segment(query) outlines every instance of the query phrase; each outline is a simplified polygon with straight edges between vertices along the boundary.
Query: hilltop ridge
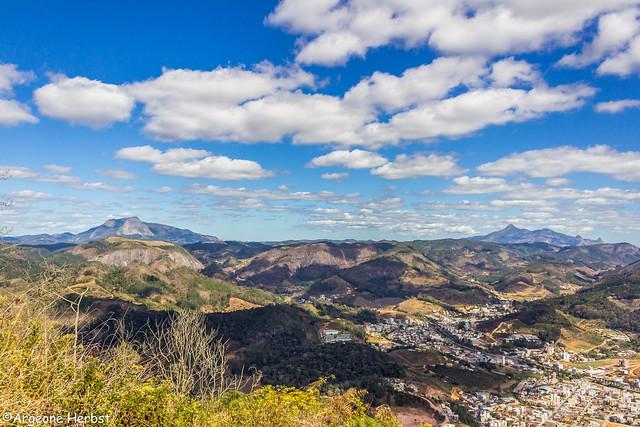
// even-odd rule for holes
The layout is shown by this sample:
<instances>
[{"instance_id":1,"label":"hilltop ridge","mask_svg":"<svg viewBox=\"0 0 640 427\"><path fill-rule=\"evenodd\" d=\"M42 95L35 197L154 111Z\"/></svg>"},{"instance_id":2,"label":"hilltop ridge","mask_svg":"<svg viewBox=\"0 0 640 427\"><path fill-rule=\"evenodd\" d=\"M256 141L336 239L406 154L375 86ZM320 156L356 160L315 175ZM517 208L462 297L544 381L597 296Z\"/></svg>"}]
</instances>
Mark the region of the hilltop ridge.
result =
<instances>
[{"instance_id":1,"label":"hilltop ridge","mask_svg":"<svg viewBox=\"0 0 640 427\"><path fill-rule=\"evenodd\" d=\"M187 229L183 229L162 224L145 222L134 216L109 220L101 225L76 234L70 233L27 235L3 238L5 242L27 245L50 245L63 243L74 244L82 244L114 236L120 236L144 239L161 240L179 244L185 244L205 242L220 242L217 237L193 232Z\"/></svg>"},{"instance_id":2,"label":"hilltop ridge","mask_svg":"<svg viewBox=\"0 0 640 427\"><path fill-rule=\"evenodd\" d=\"M512 224L508 224L504 229L493 232L486 235L472 237L469 239L480 241L504 244L531 243L546 243L558 246L584 246L605 243L600 238L595 240L583 238L579 235L573 236L563 234L547 228L535 230L530 230L516 227Z\"/></svg>"}]
</instances>

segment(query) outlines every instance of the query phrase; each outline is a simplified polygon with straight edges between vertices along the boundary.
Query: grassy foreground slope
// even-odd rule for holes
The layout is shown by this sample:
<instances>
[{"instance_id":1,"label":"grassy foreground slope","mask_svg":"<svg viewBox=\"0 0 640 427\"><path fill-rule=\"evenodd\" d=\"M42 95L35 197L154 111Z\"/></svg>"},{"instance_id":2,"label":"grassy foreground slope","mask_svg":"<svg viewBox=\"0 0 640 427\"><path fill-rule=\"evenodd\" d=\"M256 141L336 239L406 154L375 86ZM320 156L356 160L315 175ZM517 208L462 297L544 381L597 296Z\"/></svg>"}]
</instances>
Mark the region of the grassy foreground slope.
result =
<instances>
[{"instance_id":1,"label":"grassy foreground slope","mask_svg":"<svg viewBox=\"0 0 640 427\"><path fill-rule=\"evenodd\" d=\"M95 425L124 426L334 426L398 426L395 416L385 406L374 411L363 404L361 393L353 389L327 396L321 392L321 382L302 388L265 386L244 392L239 388L226 388L219 393L210 393L205 389L184 390L174 376L163 376L164 370L150 362L149 358L125 341L107 351L79 345L74 334L69 334L38 305L31 302L9 303L5 301L0 305L3 315L0 319L0 402L0 412L12 414L93 414L101 418ZM179 356L168 354L174 363L169 369L179 369ZM15 419L13 425L28 425L31 420ZM168 346L163 354L176 347Z\"/></svg>"}]
</instances>

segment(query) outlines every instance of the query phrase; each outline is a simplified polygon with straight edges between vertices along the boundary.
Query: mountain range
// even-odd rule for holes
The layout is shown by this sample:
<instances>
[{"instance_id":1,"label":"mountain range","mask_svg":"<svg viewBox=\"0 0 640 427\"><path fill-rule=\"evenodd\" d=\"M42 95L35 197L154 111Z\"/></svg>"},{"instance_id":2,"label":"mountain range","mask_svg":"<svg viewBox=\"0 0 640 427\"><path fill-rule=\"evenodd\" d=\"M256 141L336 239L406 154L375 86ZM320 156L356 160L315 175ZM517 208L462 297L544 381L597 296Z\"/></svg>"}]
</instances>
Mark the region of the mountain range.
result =
<instances>
[{"instance_id":1,"label":"mountain range","mask_svg":"<svg viewBox=\"0 0 640 427\"><path fill-rule=\"evenodd\" d=\"M599 244L603 243L602 239L593 240L584 238L579 235L575 236L571 236L548 229L530 230L516 227L511 224L501 230L497 231L481 236L477 236L470 238L473 240L503 244L534 243L546 243L558 246L581 246Z\"/></svg>"},{"instance_id":2,"label":"mountain range","mask_svg":"<svg viewBox=\"0 0 640 427\"><path fill-rule=\"evenodd\" d=\"M125 218L112 219L99 226L91 228L83 232L75 234L69 232L57 234L46 234L28 235L4 238L4 242L26 245L84 244L93 241L115 236L127 237L151 240L161 240L179 244L184 244L204 242L220 242L217 237L196 233L186 229L182 229L162 224L143 222L137 217L129 217Z\"/></svg>"}]
</instances>

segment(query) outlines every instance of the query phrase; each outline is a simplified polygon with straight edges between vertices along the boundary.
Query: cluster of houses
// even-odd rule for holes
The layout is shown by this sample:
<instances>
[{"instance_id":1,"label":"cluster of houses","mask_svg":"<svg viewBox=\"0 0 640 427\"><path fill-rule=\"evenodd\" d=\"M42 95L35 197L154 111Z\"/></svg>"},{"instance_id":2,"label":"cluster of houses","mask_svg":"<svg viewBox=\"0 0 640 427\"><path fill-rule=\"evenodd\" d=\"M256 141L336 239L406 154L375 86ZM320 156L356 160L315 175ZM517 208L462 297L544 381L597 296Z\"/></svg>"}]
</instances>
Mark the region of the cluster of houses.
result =
<instances>
[{"instance_id":1,"label":"cluster of houses","mask_svg":"<svg viewBox=\"0 0 640 427\"><path fill-rule=\"evenodd\" d=\"M459 391L458 396L460 403L473 412L482 427L536 427L540 426L561 427L577 426L584 427L604 427L613 422L632 426L640 424L640 394L615 388L607 387L581 379L566 381L559 380L555 374L539 378L531 378L524 380L518 385L516 397L506 397L484 392L467 393Z\"/></svg>"},{"instance_id":2,"label":"cluster of houses","mask_svg":"<svg viewBox=\"0 0 640 427\"><path fill-rule=\"evenodd\" d=\"M345 342L350 342L353 340L351 335L346 332L333 329L327 328L322 330L320 336L323 343L327 344Z\"/></svg>"}]
</instances>

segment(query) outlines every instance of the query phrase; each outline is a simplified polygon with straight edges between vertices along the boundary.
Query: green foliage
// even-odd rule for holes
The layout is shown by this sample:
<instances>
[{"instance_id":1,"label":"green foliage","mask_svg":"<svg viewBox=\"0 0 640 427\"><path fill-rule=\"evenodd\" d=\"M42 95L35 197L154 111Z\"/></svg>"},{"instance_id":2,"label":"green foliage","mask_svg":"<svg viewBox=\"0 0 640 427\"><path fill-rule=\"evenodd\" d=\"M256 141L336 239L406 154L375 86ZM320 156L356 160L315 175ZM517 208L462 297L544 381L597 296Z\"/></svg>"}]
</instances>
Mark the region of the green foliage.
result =
<instances>
[{"instance_id":1,"label":"green foliage","mask_svg":"<svg viewBox=\"0 0 640 427\"><path fill-rule=\"evenodd\" d=\"M148 275L142 280L136 280L126 274L127 272L126 268L121 268L113 267L107 274L105 281L105 287L137 297L144 298L148 297L155 293L161 293L169 287L154 276Z\"/></svg>"},{"instance_id":2,"label":"green foliage","mask_svg":"<svg viewBox=\"0 0 640 427\"><path fill-rule=\"evenodd\" d=\"M143 265L135 263L126 267L113 267L94 264L92 268L87 268L85 263L83 274L83 282L89 277L94 277L97 284L114 293L119 297L137 303L144 304L155 309L170 309L183 308L195 310L204 307L212 311L221 311L227 308L231 297L235 297L253 304L262 305L271 304L278 300L271 294L263 290L242 287L218 280L209 278L185 267L172 270L164 273Z\"/></svg>"},{"instance_id":3,"label":"green foliage","mask_svg":"<svg viewBox=\"0 0 640 427\"><path fill-rule=\"evenodd\" d=\"M640 333L640 310L623 307L625 301L631 302L640 298L640 277L636 274L618 274L609 276L596 286L576 293L572 295L556 299L550 303L576 317L587 319L602 319L609 328Z\"/></svg>"},{"instance_id":4,"label":"green foliage","mask_svg":"<svg viewBox=\"0 0 640 427\"><path fill-rule=\"evenodd\" d=\"M459 420L470 427L479 427L480 425L476 420L474 415L464 406L456 403L451 403L451 407L452 411L458 415Z\"/></svg>"},{"instance_id":5,"label":"green foliage","mask_svg":"<svg viewBox=\"0 0 640 427\"><path fill-rule=\"evenodd\" d=\"M267 386L251 394L242 394L238 393L224 397L219 401L225 410L215 414L212 418L214 425L227 426L266 426L271 427L309 425L307 426L400 426L395 417L386 410L379 410L375 418L368 416L366 407L361 400L362 394L352 389L342 394L334 396L323 396L320 391L321 382L311 385L303 390L291 387L281 387Z\"/></svg>"},{"instance_id":6,"label":"green foliage","mask_svg":"<svg viewBox=\"0 0 640 427\"><path fill-rule=\"evenodd\" d=\"M404 371L394 360L384 353L379 352L368 346L354 343L341 343L322 345L303 345L292 335L282 333L272 339L268 346L254 347L247 356L247 363L257 367L263 372L263 381L269 384L285 384L295 386L304 386L323 377L333 377L332 382L345 386L365 387L370 383L379 382L382 377L400 377L404 375Z\"/></svg>"}]
</instances>

